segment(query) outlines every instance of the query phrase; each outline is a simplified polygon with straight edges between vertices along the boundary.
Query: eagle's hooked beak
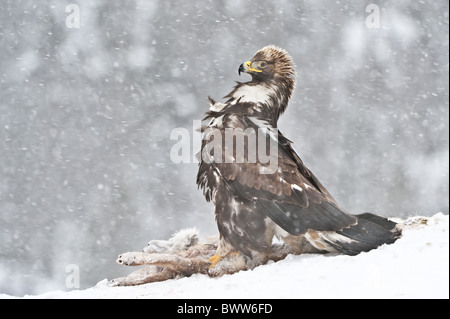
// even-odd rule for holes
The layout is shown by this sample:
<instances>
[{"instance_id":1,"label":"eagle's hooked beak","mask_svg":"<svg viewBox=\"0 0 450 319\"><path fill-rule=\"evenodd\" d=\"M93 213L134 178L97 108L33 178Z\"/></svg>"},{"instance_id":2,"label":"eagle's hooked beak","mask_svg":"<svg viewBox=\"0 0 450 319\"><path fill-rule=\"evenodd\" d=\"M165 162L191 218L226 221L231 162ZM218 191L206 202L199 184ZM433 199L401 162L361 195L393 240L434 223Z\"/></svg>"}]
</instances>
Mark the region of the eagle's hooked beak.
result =
<instances>
[{"instance_id":1,"label":"eagle's hooked beak","mask_svg":"<svg viewBox=\"0 0 450 319\"><path fill-rule=\"evenodd\" d=\"M240 76L241 72L251 73L252 72L262 72L262 71L251 67L251 61L247 61L243 63L239 66L238 73Z\"/></svg>"},{"instance_id":2,"label":"eagle's hooked beak","mask_svg":"<svg viewBox=\"0 0 450 319\"><path fill-rule=\"evenodd\" d=\"M238 71L239 77L241 74L241 72L245 72L244 65L244 63L242 63L239 67Z\"/></svg>"}]
</instances>

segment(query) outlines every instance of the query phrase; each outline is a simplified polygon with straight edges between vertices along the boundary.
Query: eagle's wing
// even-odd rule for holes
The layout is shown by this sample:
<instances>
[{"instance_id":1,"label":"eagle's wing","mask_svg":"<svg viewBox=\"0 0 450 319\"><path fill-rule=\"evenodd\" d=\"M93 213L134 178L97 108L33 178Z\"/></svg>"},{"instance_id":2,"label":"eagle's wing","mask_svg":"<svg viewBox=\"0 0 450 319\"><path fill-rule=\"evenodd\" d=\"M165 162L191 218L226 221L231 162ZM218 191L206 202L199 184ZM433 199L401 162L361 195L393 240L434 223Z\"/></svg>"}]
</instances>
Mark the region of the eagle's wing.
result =
<instances>
[{"instance_id":1,"label":"eagle's wing","mask_svg":"<svg viewBox=\"0 0 450 319\"><path fill-rule=\"evenodd\" d=\"M304 164L292 148L289 141L282 134L278 132L277 147L277 166L272 174L263 174L271 163L262 163L258 160L250 162L246 159L242 161L236 161L236 153L228 156L218 163L213 163L217 174L237 197L255 202L256 206L282 228L291 234L298 235L306 233L310 229L321 231L331 231L343 229L357 223L357 218L341 209L325 188ZM234 131L237 140L242 138L245 142L245 148L248 148L248 134L245 128L252 127L256 129L260 127L246 117L230 117L224 120L223 126L227 126L226 120L230 120L233 128L242 127L242 131ZM266 128L266 143L269 138L274 138ZM261 139L258 139L257 147L266 147L265 144L259 146Z\"/></svg>"}]
</instances>

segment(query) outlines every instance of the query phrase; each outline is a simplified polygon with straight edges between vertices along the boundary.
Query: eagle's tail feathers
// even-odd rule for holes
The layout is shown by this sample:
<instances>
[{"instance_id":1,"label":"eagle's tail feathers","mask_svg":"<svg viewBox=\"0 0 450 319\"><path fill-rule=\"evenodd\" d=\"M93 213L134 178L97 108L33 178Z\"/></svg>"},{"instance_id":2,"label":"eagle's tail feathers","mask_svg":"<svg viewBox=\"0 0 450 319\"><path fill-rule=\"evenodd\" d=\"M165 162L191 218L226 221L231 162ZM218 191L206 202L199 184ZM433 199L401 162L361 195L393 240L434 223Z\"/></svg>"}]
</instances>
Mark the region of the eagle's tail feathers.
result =
<instances>
[{"instance_id":1,"label":"eagle's tail feathers","mask_svg":"<svg viewBox=\"0 0 450 319\"><path fill-rule=\"evenodd\" d=\"M321 231L333 231L347 227L356 223L357 220L355 216L347 213L337 206L331 203L325 201L318 203L310 202L308 207L304 208L294 204L274 202L260 200L255 202L259 209L282 228L292 235L298 235L303 234L310 229Z\"/></svg>"},{"instance_id":2,"label":"eagle's tail feathers","mask_svg":"<svg viewBox=\"0 0 450 319\"><path fill-rule=\"evenodd\" d=\"M356 225L336 231L334 236L321 236L324 241L330 246L341 253L349 255L356 255L362 252L366 252L376 248L384 244L390 244L396 241L401 235L401 231L397 224L383 217L368 213L366 213L359 215L354 215L358 218L358 222Z\"/></svg>"}]
</instances>

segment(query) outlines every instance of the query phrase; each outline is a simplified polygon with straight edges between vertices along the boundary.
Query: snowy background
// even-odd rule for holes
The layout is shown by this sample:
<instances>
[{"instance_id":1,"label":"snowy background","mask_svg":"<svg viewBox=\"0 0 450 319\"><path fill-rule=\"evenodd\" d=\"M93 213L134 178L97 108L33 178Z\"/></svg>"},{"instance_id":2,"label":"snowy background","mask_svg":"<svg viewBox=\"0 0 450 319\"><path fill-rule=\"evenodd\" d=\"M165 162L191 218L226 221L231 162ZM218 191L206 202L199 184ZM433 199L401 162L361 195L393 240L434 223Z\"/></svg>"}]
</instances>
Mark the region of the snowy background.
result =
<instances>
[{"instance_id":1,"label":"snowy background","mask_svg":"<svg viewBox=\"0 0 450 319\"><path fill-rule=\"evenodd\" d=\"M207 108L206 96L210 95L218 100L230 91L234 81L249 79L246 75L238 78L237 67L264 45L273 44L283 47L293 56L299 76L295 94L286 113L279 123L280 130L295 143L294 149L347 211L358 213L369 211L389 216L433 215L438 212L449 213L449 4L447 0L345 1L191 1L133 0L122 2L103 0L78 1L10 0L0 2L0 292L14 295L35 294L66 287L66 267L73 264L79 267L81 288L90 287L102 279L127 275L129 270L114 263L118 253L141 249L149 239L167 238L181 227L197 226L204 235L216 233L212 206L206 202L195 184L196 164L174 164L170 159L170 149L177 142L170 139L170 132L177 127L187 128L192 133L192 121L201 119ZM366 6L373 3L380 7L380 28L368 28ZM80 28L68 28L66 7L71 4L80 6Z\"/></svg>"}]
</instances>

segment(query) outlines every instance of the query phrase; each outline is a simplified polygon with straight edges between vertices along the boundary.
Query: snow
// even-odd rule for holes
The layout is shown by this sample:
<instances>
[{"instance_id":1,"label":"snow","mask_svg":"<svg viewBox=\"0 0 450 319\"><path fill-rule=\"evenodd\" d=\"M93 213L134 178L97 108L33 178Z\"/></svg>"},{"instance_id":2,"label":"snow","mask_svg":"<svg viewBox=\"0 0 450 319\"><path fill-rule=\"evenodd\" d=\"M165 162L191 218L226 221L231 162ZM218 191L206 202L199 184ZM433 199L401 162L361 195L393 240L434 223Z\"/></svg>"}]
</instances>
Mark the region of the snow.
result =
<instances>
[{"instance_id":1,"label":"snow","mask_svg":"<svg viewBox=\"0 0 450 319\"><path fill-rule=\"evenodd\" d=\"M210 278L205 275L194 275L190 277L132 287L109 287L105 278L94 287L85 290L61 291L54 291L35 296L27 295L23 298L189 298L357 298L449 298L449 216L439 213L427 219L427 223L420 223L421 217L416 217L405 220L406 225L416 220L415 225L405 229L402 238L392 245L385 245L375 250L355 256L307 255L289 256L284 260L258 267L250 271L245 271L217 278ZM0 295L1 298L14 298L7 295Z\"/></svg>"}]
</instances>

